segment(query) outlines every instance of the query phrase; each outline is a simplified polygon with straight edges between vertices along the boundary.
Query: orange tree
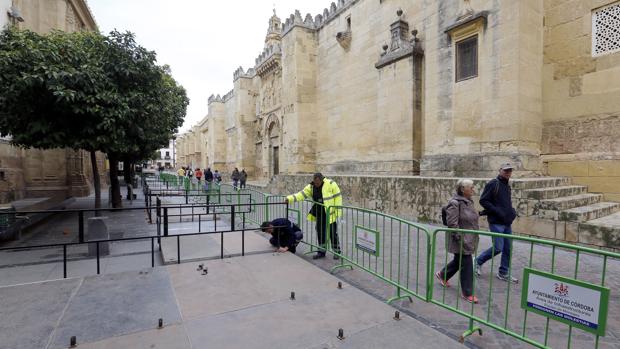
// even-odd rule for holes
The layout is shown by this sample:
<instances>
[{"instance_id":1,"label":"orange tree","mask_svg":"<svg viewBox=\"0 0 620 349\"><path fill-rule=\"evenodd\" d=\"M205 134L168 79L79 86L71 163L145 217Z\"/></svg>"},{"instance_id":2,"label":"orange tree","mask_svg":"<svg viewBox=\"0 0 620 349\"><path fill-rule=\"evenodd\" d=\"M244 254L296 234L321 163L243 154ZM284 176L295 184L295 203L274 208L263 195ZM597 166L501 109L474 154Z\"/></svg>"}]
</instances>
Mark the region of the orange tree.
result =
<instances>
[{"instance_id":1,"label":"orange tree","mask_svg":"<svg viewBox=\"0 0 620 349\"><path fill-rule=\"evenodd\" d=\"M13 145L45 149L66 147L90 151L93 173L98 173L94 152L99 151L106 153L110 162L110 177L113 207L121 207L121 201L117 170L118 161L129 160L136 161L151 154L155 150L166 145L182 124L188 102L185 90L171 77L169 68L156 65L156 54L138 45L133 34L113 32L106 36L93 32L66 33L57 31L44 35L10 28L0 33L0 134L10 135ZM95 174L96 206L100 206L100 185Z\"/></svg>"}]
</instances>

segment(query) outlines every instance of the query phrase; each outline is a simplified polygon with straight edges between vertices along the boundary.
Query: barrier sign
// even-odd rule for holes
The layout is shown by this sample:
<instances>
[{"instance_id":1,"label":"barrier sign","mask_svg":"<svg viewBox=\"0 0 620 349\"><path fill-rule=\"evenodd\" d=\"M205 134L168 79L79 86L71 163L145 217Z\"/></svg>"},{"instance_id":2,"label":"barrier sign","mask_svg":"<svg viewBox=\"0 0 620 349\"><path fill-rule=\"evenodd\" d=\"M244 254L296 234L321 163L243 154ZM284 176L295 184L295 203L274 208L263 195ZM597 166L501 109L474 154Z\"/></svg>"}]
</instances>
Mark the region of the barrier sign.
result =
<instances>
[{"instance_id":1,"label":"barrier sign","mask_svg":"<svg viewBox=\"0 0 620 349\"><path fill-rule=\"evenodd\" d=\"M358 225L355 225L355 242L357 248L372 254L378 257L379 255L379 232L374 230L368 229Z\"/></svg>"},{"instance_id":2,"label":"barrier sign","mask_svg":"<svg viewBox=\"0 0 620 349\"><path fill-rule=\"evenodd\" d=\"M521 305L523 309L533 312L601 336L605 336L605 330L607 315L609 295L609 289L604 287L573 279L525 267L524 272Z\"/></svg>"}]
</instances>

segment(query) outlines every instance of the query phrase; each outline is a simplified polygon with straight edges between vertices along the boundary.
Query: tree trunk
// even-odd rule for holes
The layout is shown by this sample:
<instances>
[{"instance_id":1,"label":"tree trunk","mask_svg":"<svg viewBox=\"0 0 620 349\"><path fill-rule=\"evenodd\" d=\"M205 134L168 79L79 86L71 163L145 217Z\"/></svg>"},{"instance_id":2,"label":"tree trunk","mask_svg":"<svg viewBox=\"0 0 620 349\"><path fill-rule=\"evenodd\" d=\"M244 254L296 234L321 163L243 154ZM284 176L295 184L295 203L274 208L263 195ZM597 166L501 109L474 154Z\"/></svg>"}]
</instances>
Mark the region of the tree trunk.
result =
<instances>
[{"instance_id":1,"label":"tree trunk","mask_svg":"<svg viewBox=\"0 0 620 349\"><path fill-rule=\"evenodd\" d=\"M108 154L108 157L110 165L110 181L112 197L112 208L122 208L122 200L120 192L120 186L118 178L118 157L114 154Z\"/></svg>"},{"instance_id":2,"label":"tree trunk","mask_svg":"<svg viewBox=\"0 0 620 349\"><path fill-rule=\"evenodd\" d=\"M94 186L95 194L95 208L97 209L101 208L101 184L98 169L97 161L96 157L96 153L93 149L90 152L90 157L93 175ZM99 211L95 211L95 215L99 215Z\"/></svg>"},{"instance_id":3,"label":"tree trunk","mask_svg":"<svg viewBox=\"0 0 620 349\"><path fill-rule=\"evenodd\" d=\"M130 184L131 183L130 176L130 162L127 160L123 160L123 168L124 168L123 172L124 180L126 184Z\"/></svg>"},{"instance_id":4,"label":"tree trunk","mask_svg":"<svg viewBox=\"0 0 620 349\"><path fill-rule=\"evenodd\" d=\"M123 175L127 193L126 194L126 199L129 199L130 195L130 190L128 186L132 184L131 177L130 162L127 160L123 160Z\"/></svg>"}]
</instances>

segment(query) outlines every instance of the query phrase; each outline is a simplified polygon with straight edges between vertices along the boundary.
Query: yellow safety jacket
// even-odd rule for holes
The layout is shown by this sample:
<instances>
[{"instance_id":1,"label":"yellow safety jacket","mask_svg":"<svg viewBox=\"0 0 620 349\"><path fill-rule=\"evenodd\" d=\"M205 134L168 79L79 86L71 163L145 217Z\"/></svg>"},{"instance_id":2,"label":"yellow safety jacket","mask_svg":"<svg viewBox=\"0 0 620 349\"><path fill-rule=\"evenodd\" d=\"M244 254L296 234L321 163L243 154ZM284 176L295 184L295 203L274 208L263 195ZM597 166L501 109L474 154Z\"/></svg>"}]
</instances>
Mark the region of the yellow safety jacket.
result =
<instances>
[{"instance_id":1,"label":"yellow safety jacket","mask_svg":"<svg viewBox=\"0 0 620 349\"><path fill-rule=\"evenodd\" d=\"M334 206L342 207L342 196L339 188L335 181L330 179L324 178L322 188L323 206L327 213L328 208ZM297 193L292 195L288 195L287 198L289 204L296 202L307 200L312 201L313 193L313 184L309 183L304 189ZM330 215L330 224L336 222L337 218L341 216L341 209L332 209L329 211ZM316 218L310 211L307 216L308 221L315 221Z\"/></svg>"}]
</instances>

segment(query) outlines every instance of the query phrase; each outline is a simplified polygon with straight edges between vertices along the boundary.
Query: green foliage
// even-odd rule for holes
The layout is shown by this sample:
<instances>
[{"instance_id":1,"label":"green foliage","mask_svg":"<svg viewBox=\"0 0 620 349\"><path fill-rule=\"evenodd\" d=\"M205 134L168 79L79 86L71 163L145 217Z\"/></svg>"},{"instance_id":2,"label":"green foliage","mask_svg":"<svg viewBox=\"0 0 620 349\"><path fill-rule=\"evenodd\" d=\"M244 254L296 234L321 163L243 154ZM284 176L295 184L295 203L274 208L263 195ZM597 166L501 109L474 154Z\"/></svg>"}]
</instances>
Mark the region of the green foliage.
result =
<instances>
[{"instance_id":1,"label":"green foliage","mask_svg":"<svg viewBox=\"0 0 620 349\"><path fill-rule=\"evenodd\" d=\"M171 76L168 68L156 65L156 54L138 45L133 34L112 32L107 36L92 32L67 33L58 31L45 35L40 35L30 31L7 29L0 36L0 134L11 134L13 144L25 147L46 148L70 147L75 149L96 150L115 155L120 159L135 160L147 157L155 150L164 146L182 124L188 102L185 91Z\"/></svg>"}]
</instances>

